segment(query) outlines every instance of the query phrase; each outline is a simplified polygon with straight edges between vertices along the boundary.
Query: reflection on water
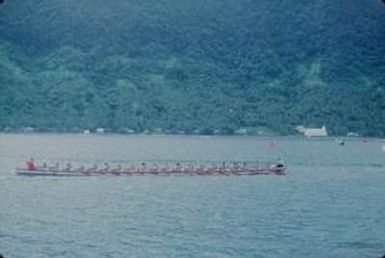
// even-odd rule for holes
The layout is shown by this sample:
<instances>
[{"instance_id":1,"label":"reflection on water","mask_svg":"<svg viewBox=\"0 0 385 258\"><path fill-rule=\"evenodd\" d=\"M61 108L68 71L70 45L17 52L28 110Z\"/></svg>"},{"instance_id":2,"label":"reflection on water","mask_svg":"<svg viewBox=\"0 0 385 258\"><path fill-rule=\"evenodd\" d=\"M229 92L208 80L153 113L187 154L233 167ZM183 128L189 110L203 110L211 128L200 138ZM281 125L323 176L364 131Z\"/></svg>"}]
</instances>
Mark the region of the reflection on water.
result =
<instances>
[{"instance_id":1,"label":"reflection on water","mask_svg":"<svg viewBox=\"0 0 385 258\"><path fill-rule=\"evenodd\" d=\"M143 136L93 135L43 135L0 135L0 252L7 257L282 257L379 257L384 253L385 227L384 176L385 156L381 149L383 142L376 140L365 143L361 141L345 141L345 145L340 146L333 140L311 140L280 138L228 137ZM39 161L81 164L89 164L106 162L126 164L147 161L168 160L172 162L179 160L206 162L228 160L264 161L283 157L289 168L288 175L284 177L261 176L167 177L83 177L79 178L61 177L23 177L14 175L13 168L23 163L32 156Z\"/></svg>"}]
</instances>

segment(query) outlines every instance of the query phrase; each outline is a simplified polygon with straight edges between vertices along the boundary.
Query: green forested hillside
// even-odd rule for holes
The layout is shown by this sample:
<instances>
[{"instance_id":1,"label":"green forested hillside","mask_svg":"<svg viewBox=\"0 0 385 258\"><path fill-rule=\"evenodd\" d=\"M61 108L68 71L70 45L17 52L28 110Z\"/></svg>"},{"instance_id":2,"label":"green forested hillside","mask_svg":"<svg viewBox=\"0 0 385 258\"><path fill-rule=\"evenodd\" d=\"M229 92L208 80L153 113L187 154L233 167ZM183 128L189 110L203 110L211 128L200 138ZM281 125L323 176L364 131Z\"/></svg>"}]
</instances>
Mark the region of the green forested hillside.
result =
<instances>
[{"instance_id":1,"label":"green forested hillside","mask_svg":"<svg viewBox=\"0 0 385 258\"><path fill-rule=\"evenodd\" d=\"M293 134L295 125L314 126L326 125L332 134L345 134L352 131L369 136L385 136L385 5L379 0L303 0L289 1L267 0L116 0L107 1L69 0L9 0L0 5L0 128L31 126L42 130L65 131L88 128L105 127L117 132L129 127L137 131L162 129L170 132L207 133L219 132L229 134L240 128L261 129L281 134Z\"/></svg>"}]
</instances>

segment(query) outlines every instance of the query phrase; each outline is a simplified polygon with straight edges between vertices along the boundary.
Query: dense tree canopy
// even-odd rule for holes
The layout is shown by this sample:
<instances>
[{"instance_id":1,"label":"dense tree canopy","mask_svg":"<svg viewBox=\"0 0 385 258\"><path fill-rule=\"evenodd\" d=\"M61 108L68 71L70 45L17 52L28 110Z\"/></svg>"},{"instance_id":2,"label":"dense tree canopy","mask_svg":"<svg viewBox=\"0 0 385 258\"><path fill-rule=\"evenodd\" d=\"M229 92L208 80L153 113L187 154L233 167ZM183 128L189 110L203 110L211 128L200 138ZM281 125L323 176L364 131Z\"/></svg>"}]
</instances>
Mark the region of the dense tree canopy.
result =
<instances>
[{"instance_id":1,"label":"dense tree canopy","mask_svg":"<svg viewBox=\"0 0 385 258\"><path fill-rule=\"evenodd\" d=\"M332 134L345 134L352 131L371 136L385 136L385 9L381 0L317 0L280 1L276 0L113 0L109 1L67 0L14 0L4 2L0 7L0 128L30 126L43 130L68 131L77 129L105 127L118 132L128 128L136 130L212 133L216 131L229 134L240 128L284 134L294 133L294 127L299 124L306 126L327 126Z\"/></svg>"}]
</instances>

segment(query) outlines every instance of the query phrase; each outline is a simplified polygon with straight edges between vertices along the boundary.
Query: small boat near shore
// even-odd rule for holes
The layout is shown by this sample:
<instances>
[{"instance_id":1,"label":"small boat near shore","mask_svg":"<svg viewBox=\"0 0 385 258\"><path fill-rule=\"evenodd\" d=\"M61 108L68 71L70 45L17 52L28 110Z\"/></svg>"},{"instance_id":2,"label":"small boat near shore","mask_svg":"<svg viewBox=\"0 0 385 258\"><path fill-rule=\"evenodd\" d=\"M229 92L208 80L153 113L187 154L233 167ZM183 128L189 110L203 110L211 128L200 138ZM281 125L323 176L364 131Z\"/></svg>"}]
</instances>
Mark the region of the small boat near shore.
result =
<instances>
[{"instance_id":1,"label":"small boat near shore","mask_svg":"<svg viewBox=\"0 0 385 258\"><path fill-rule=\"evenodd\" d=\"M243 167L218 167L214 166L210 167L198 167L196 168L192 167L170 168L166 167L148 168L144 168L140 169L136 168L120 168L97 169L93 168L81 169L62 169L42 168L38 167L34 169L22 168L16 168L15 171L17 175L26 176L99 176L103 175L128 176L143 176L145 175L162 176L191 175L225 175L227 176L234 175L238 176L243 175L286 175L286 167L280 163L264 167L259 166Z\"/></svg>"}]
</instances>

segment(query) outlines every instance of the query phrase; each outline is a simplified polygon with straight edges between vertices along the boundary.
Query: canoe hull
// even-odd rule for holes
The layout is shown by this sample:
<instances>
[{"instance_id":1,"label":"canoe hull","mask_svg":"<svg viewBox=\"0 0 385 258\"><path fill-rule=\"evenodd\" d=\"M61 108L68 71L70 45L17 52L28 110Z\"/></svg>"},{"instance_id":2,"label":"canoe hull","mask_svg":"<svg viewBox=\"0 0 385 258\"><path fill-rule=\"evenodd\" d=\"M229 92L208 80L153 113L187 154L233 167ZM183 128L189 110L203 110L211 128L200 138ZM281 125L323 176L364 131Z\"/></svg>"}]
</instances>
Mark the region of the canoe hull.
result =
<instances>
[{"instance_id":1,"label":"canoe hull","mask_svg":"<svg viewBox=\"0 0 385 258\"><path fill-rule=\"evenodd\" d=\"M205 176L212 175L224 175L229 176L233 175L237 176L244 175L285 175L285 168L263 168L246 170L230 171L170 171L137 171L131 172L127 171L117 172L91 171L67 171L59 170L61 171L43 170L30 170L23 168L16 168L16 174L22 176L87 176L113 175L117 176L121 175L132 176L143 176L145 175L162 176L193 175L201 175Z\"/></svg>"},{"instance_id":2,"label":"canoe hull","mask_svg":"<svg viewBox=\"0 0 385 258\"><path fill-rule=\"evenodd\" d=\"M16 169L16 173L17 175L28 176L85 176L88 174L80 172L75 172L57 171L52 171L34 170L20 169Z\"/></svg>"}]
</instances>

